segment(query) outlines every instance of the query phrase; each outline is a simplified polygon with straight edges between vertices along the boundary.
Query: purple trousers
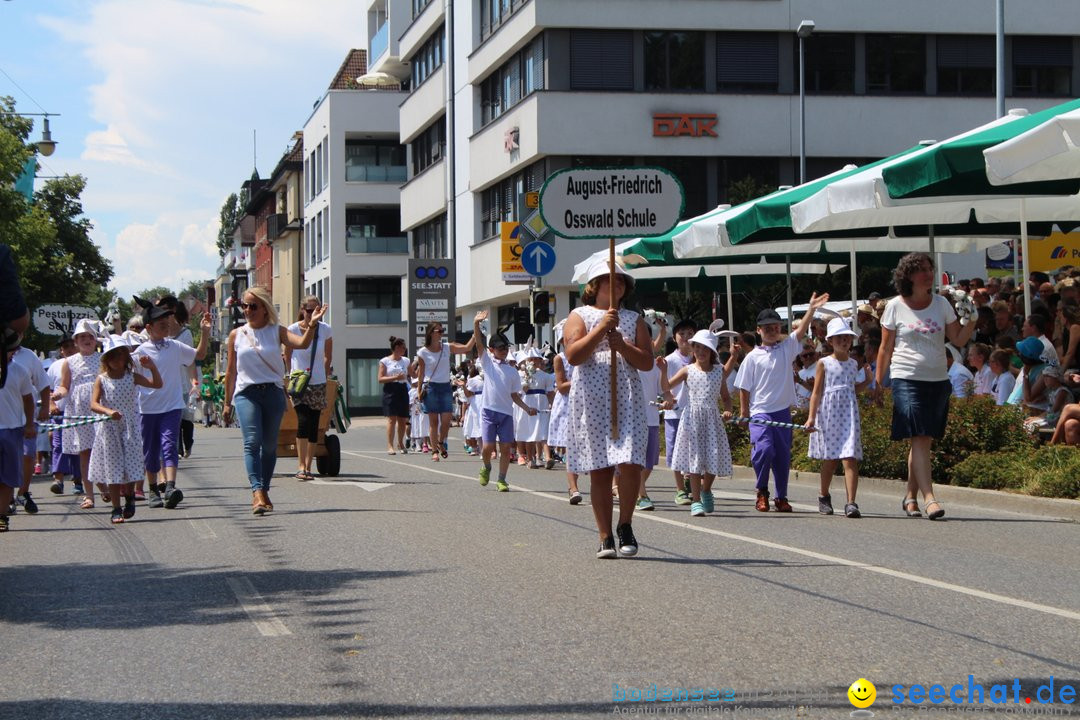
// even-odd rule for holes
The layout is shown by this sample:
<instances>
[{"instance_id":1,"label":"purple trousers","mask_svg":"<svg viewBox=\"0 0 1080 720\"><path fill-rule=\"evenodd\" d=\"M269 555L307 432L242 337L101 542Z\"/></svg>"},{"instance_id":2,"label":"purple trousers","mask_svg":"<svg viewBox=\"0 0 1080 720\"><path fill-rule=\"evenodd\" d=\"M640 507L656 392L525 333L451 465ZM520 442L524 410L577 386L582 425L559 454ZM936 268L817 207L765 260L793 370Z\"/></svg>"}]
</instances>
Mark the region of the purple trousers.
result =
<instances>
[{"instance_id":1,"label":"purple trousers","mask_svg":"<svg viewBox=\"0 0 1080 720\"><path fill-rule=\"evenodd\" d=\"M52 464L51 469L53 474L71 475L76 480L81 480L81 469L78 455L74 454L62 454L62 434L63 430L54 430L51 437L52 453Z\"/></svg>"},{"instance_id":2,"label":"purple trousers","mask_svg":"<svg viewBox=\"0 0 1080 720\"><path fill-rule=\"evenodd\" d=\"M750 440L752 445L751 460L757 478L756 487L759 491L768 491L769 477L771 470L775 485L776 497L786 498L789 478L792 440L792 429L780 428L751 423L749 427ZM792 422L790 409L784 409L779 411L756 414L751 417L788 423Z\"/></svg>"},{"instance_id":3,"label":"purple trousers","mask_svg":"<svg viewBox=\"0 0 1080 720\"><path fill-rule=\"evenodd\" d=\"M163 463L165 467L176 467L178 463L181 411L179 409L163 413L141 415L141 429L145 470L150 473L156 473L160 471Z\"/></svg>"}]
</instances>

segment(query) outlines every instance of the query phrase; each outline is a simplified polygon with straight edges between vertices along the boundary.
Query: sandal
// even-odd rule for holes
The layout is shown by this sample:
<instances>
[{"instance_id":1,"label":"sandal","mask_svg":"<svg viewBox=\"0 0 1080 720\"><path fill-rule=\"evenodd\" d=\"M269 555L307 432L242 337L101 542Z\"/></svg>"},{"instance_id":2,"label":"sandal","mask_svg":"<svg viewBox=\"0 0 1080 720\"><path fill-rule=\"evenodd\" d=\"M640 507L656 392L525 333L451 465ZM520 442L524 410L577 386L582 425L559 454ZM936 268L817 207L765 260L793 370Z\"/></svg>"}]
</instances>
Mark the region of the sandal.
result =
<instances>
[{"instance_id":1,"label":"sandal","mask_svg":"<svg viewBox=\"0 0 1080 720\"><path fill-rule=\"evenodd\" d=\"M122 524L125 520L122 508L113 508L111 515L111 522L114 524Z\"/></svg>"},{"instance_id":2,"label":"sandal","mask_svg":"<svg viewBox=\"0 0 1080 720\"><path fill-rule=\"evenodd\" d=\"M301 470L295 473L293 477L300 481L307 481L308 479L304 471Z\"/></svg>"},{"instance_id":3,"label":"sandal","mask_svg":"<svg viewBox=\"0 0 1080 720\"><path fill-rule=\"evenodd\" d=\"M911 497L906 497L902 499L902 510L906 513L907 517L921 517L921 513L919 510L917 498Z\"/></svg>"},{"instance_id":4,"label":"sandal","mask_svg":"<svg viewBox=\"0 0 1080 720\"><path fill-rule=\"evenodd\" d=\"M95 504L93 498L88 496L84 496L82 501L80 504L80 508L86 510L94 508Z\"/></svg>"},{"instance_id":5,"label":"sandal","mask_svg":"<svg viewBox=\"0 0 1080 720\"><path fill-rule=\"evenodd\" d=\"M930 520L937 520L945 516L945 511L943 506L938 500L933 500L926 504L927 512L927 518ZM936 511L930 512L928 508L932 505L935 505L939 507Z\"/></svg>"},{"instance_id":6,"label":"sandal","mask_svg":"<svg viewBox=\"0 0 1080 720\"><path fill-rule=\"evenodd\" d=\"M433 451L432 454L432 459L435 463L440 461L440 453L437 451Z\"/></svg>"}]
</instances>

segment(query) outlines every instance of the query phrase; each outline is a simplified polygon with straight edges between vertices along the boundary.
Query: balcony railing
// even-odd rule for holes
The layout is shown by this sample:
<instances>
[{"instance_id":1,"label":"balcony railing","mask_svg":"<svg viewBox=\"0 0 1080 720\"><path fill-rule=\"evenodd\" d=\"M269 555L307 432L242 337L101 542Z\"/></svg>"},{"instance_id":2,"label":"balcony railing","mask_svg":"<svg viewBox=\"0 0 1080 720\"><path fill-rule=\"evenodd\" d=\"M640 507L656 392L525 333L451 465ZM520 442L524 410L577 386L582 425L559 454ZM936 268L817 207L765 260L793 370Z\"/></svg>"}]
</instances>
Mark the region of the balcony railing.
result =
<instances>
[{"instance_id":1,"label":"balcony railing","mask_svg":"<svg viewBox=\"0 0 1080 720\"><path fill-rule=\"evenodd\" d=\"M364 236L361 227L349 227L346 234L346 252L352 254L407 254L409 250L407 237L401 236Z\"/></svg>"},{"instance_id":2,"label":"balcony railing","mask_svg":"<svg viewBox=\"0 0 1080 720\"><path fill-rule=\"evenodd\" d=\"M277 213L268 216L267 221L267 236L269 240L274 240L284 233L288 222L287 214L283 213Z\"/></svg>"},{"instance_id":3,"label":"balcony railing","mask_svg":"<svg viewBox=\"0 0 1080 720\"><path fill-rule=\"evenodd\" d=\"M369 64L380 57L388 48L389 42L389 22L385 22L376 32L371 40L370 47L370 59Z\"/></svg>"},{"instance_id":4,"label":"balcony railing","mask_svg":"<svg viewBox=\"0 0 1080 720\"><path fill-rule=\"evenodd\" d=\"M407 178L407 167L403 165L372 165L346 164L346 181L353 182L389 182L404 183Z\"/></svg>"},{"instance_id":5,"label":"balcony railing","mask_svg":"<svg viewBox=\"0 0 1080 720\"><path fill-rule=\"evenodd\" d=\"M402 322L402 313L401 308L347 308L347 324L352 325L397 324Z\"/></svg>"}]
</instances>

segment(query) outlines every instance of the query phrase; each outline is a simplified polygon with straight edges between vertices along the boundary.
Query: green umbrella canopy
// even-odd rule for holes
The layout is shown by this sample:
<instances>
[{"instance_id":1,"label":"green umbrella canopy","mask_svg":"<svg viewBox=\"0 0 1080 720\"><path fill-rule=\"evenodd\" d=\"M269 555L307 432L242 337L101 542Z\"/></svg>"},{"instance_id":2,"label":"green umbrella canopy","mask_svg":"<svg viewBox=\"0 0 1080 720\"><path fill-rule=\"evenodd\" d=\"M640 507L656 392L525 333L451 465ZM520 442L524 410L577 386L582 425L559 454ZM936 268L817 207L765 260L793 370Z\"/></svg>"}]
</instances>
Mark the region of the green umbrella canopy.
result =
<instances>
[{"instance_id":1,"label":"green umbrella canopy","mask_svg":"<svg viewBox=\"0 0 1080 720\"><path fill-rule=\"evenodd\" d=\"M1080 108L1080 98L1030 115L1010 116L972 131L924 148L905 161L894 164L883 171L882 176L891 198L906 198L963 195L997 194L1004 195L1075 194L1080 191L1080 178L1015 184L1004 186L991 185L986 174L986 164L983 151L1034 128L1058 115Z\"/></svg>"}]
</instances>

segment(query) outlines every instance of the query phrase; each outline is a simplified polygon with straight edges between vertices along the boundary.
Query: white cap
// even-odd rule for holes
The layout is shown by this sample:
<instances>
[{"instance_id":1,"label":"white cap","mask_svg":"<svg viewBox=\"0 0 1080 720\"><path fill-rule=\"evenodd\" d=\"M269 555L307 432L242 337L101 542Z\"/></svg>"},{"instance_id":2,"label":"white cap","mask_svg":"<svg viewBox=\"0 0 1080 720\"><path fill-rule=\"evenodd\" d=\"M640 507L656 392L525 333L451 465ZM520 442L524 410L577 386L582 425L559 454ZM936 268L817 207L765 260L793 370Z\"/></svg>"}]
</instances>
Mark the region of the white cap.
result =
<instances>
[{"instance_id":1,"label":"white cap","mask_svg":"<svg viewBox=\"0 0 1080 720\"><path fill-rule=\"evenodd\" d=\"M609 275L609 264L607 259L598 259L589 266L586 275L586 283L590 282L595 279ZM634 281L627 271L616 261L615 269L615 273L624 276L628 284L632 285Z\"/></svg>"},{"instance_id":2,"label":"white cap","mask_svg":"<svg viewBox=\"0 0 1080 720\"><path fill-rule=\"evenodd\" d=\"M717 342L717 338L715 334L706 329L697 331L690 341L692 343L696 343L708 347L716 355Z\"/></svg>"},{"instance_id":3,"label":"white cap","mask_svg":"<svg viewBox=\"0 0 1080 720\"><path fill-rule=\"evenodd\" d=\"M72 337L84 333L88 333L96 337L99 337L101 333L100 328L100 323L96 320L89 318L80 318L77 322L72 332Z\"/></svg>"},{"instance_id":4,"label":"white cap","mask_svg":"<svg viewBox=\"0 0 1080 720\"><path fill-rule=\"evenodd\" d=\"M853 331L844 318L837 317L830 320L827 326L826 337L827 339L835 336L846 335L857 337L857 333Z\"/></svg>"},{"instance_id":5,"label":"white cap","mask_svg":"<svg viewBox=\"0 0 1080 720\"><path fill-rule=\"evenodd\" d=\"M524 351L524 359L542 359L544 358L543 354L537 348L533 347L526 351Z\"/></svg>"},{"instance_id":6,"label":"white cap","mask_svg":"<svg viewBox=\"0 0 1080 720\"><path fill-rule=\"evenodd\" d=\"M113 351L119 349L126 349L130 351L131 347L125 338L120 335L109 335L103 339L103 346L102 357Z\"/></svg>"}]
</instances>

